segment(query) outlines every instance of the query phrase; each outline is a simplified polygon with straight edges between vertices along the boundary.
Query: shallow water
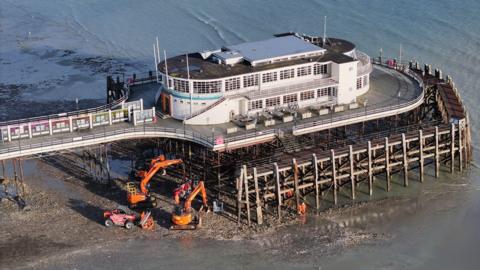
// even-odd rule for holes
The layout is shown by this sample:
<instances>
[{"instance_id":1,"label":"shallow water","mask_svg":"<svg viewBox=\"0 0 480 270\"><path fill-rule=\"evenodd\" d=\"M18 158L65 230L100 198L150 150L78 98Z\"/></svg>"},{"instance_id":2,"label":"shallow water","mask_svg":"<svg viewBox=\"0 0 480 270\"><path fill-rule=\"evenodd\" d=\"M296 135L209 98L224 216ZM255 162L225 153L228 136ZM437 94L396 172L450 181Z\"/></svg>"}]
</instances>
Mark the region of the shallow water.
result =
<instances>
[{"instance_id":1,"label":"shallow water","mask_svg":"<svg viewBox=\"0 0 480 270\"><path fill-rule=\"evenodd\" d=\"M133 268L136 263L143 262L142 267L153 269L168 267L172 269L211 268L345 269L476 269L475 263L480 263L478 252L480 245L480 180L478 134L480 109L477 105L480 101L479 82L480 50L480 2L472 0L462 1L297 1L219 1L151 1L140 3L125 0L113 1L25 1L3 0L0 4L0 85L21 84L23 88L0 90L2 105L0 117L15 114L15 101L39 100L48 104L53 101L91 98L104 101L104 74L112 72L136 72L153 67L152 46L155 35L159 37L161 47L171 55L271 37L274 33L293 31L315 34L321 34L323 17L328 16L327 35L340 37L353 41L362 50L375 56L382 47L385 56L398 57L401 43L404 59L417 59L421 64L426 61L447 74L451 74L470 112L475 157L469 171L452 175L442 171L441 179L435 180L431 177L423 184L412 183L412 187L405 189L396 184L390 197L405 198L404 202L381 215L373 209L360 213L352 213L352 219L366 214L367 222L355 226L366 226L369 231L387 235L391 239L374 241L331 254L316 253L321 247L309 233L323 231L316 230L321 222L313 218L304 226L283 231L288 241L287 250L299 251L294 258L281 256L278 245L268 243L263 249L251 242L224 242L200 240L168 240L134 241L120 245L114 245L105 250L88 251L74 255L71 262L85 269L94 266L113 269L120 266ZM103 255L110 256L111 260L102 260Z\"/></svg>"}]
</instances>

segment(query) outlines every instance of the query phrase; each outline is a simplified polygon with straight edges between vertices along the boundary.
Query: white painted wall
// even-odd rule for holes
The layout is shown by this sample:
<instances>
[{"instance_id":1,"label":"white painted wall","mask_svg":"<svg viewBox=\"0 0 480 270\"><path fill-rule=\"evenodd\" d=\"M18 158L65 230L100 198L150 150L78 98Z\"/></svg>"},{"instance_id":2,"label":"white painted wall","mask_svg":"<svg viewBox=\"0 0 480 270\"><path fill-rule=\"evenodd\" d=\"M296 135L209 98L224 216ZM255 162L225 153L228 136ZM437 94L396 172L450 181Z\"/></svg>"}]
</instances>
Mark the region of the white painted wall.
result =
<instances>
[{"instance_id":1,"label":"white painted wall","mask_svg":"<svg viewBox=\"0 0 480 270\"><path fill-rule=\"evenodd\" d=\"M227 99L205 112L188 120L186 120L185 124L196 125L203 125L220 124L229 122L232 111L235 115L240 113L240 106L242 98L228 99Z\"/></svg>"},{"instance_id":2,"label":"white painted wall","mask_svg":"<svg viewBox=\"0 0 480 270\"><path fill-rule=\"evenodd\" d=\"M340 104L345 104L350 103L356 101L357 92L356 91L357 65L357 61L352 62L339 64L332 64L332 77L335 77L338 81L337 102Z\"/></svg>"}]
</instances>

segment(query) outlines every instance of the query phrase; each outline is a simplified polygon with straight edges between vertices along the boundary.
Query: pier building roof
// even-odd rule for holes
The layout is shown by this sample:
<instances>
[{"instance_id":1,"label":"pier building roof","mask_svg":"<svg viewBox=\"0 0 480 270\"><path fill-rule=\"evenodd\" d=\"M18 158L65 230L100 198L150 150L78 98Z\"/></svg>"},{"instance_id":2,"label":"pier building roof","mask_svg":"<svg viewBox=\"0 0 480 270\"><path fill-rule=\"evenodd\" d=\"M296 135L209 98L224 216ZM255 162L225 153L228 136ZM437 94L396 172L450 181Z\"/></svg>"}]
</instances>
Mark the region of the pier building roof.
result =
<instances>
[{"instance_id":1,"label":"pier building roof","mask_svg":"<svg viewBox=\"0 0 480 270\"><path fill-rule=\"evenodd\" d=\"M355 45L347 41L341 39L329 38L324 49L318 45L318 39L315 43L296 35L291 34L276 37L265 40L245 43L224 47L220 50L199 52L188 54L190 79L214 79L251 73L313 62L325 62L344 63L358 61L343 53L355 50ZM169 76L186 79L187 75L186 55L180 55L166 59ZM158 64L160 72L165 73L165 63L163 61Z\"/></svg>"}]
</instances>

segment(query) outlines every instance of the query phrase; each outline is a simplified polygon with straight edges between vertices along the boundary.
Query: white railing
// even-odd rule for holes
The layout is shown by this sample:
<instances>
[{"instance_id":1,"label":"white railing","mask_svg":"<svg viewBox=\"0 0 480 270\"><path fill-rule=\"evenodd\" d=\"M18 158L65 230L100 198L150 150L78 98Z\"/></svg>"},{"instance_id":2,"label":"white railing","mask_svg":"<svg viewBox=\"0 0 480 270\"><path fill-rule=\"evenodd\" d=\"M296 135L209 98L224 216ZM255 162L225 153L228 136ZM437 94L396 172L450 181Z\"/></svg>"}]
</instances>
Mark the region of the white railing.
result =
<instances>
[{"instance_id":1,"label":"white railing","mask_svg":"<svg viewBox=\"0 0 480 270\"><path fill-rule=\"evenodd\" d=\"M141 125L138 126L114 130L114 131L99 132L92 134L56 140L43 141L39 143L27 143L30 141L21 141L17 144L13 144L8 147L0 148L0 160L13 157L23 156L68 149L113 141L118 140L140 138L153 137L168 137L188 140L209 147L214 147L214 137L206 136L190 130Z\"/></svg>"},{"instance_id":2,"label":"white railing","mask_svg":"<svg viewBox=\"0 0 480 270\"><path fill-rule=\"evenodd\" d=\"M4 126L0 127L0 141L9 142L13 140L26 139L30 139L34 137L49 135L53 135L59 133L65 133L77 131L85 129L93 129L94 127L111 125L122 122L128 122L132 121L134 125L145 122L156 122L155 108L147 110L143 110L143 102L139 102L134 102L122 108L115 110L102 111L94 113L90 113L81 115L58 118Z\"/></svg>"}]
</instances>

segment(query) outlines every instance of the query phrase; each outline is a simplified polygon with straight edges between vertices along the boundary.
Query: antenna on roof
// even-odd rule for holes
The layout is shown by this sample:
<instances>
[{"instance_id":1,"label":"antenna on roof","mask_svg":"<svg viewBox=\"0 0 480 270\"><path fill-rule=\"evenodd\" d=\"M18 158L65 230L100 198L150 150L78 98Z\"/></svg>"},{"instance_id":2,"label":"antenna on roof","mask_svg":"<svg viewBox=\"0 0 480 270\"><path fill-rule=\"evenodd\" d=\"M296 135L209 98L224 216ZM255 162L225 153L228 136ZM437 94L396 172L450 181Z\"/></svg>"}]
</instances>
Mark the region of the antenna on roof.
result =
<instances>
[{"instance_id":1,"label":"antenna on roof","mask_svg":"<svg viewBox=\"0 0 480 270\"><path fill-rule=\"evenodd\" d=\"M167 51L163 50L164 54L164 59L165 69L166 79L166 83L167 89L169 89L169 85L168 70L167 61L166 52Z\"/></svg>"},{"instance_id":2,"label":"antenna on roof","mask_svg":"<svg viewBox=\"0 0 480 270\"><path fill-rule=\"evenodd\" d=\"M190 79L189 62L188 53L186 53L186 57L187 73L187 86L190 96L190 118L192 115L192 92L190 88Z\"/></svg>"},{"instance_id":3,"label":"antenna on roof","mask_svg":"<svg viewBox=\"0 0 480 270\"><path fill-rule=\"evenodd\" d=\"M161 59L159 50L159 46L158 35L156 38L157 56L158 54L158 63L160 63Z\"/></svg>"},{"instance_id":4,"label":"antenna on roof","mask_svg":"<svg viewBox=\"0 0 480 270\"><path fill-rule=\"evenodd\" d=\"M326 42L326 31L327 27L326 29L327 25L326 27L327 21L327 16L324 16L324 26L323 33L322 46L325 46Z\"/></svg>"},{"instance_id":5,"label":"antenna on roof","mask_svg":"<svg viewBox=\"0 0 480 270\"><path fill-rule=\"evenodd\" d=\"M153 44L153 49L155 61L155 69L156 79L158 83L158 68L157 55L156 51L155 44Z\"/></svg>"}]
</instances>

